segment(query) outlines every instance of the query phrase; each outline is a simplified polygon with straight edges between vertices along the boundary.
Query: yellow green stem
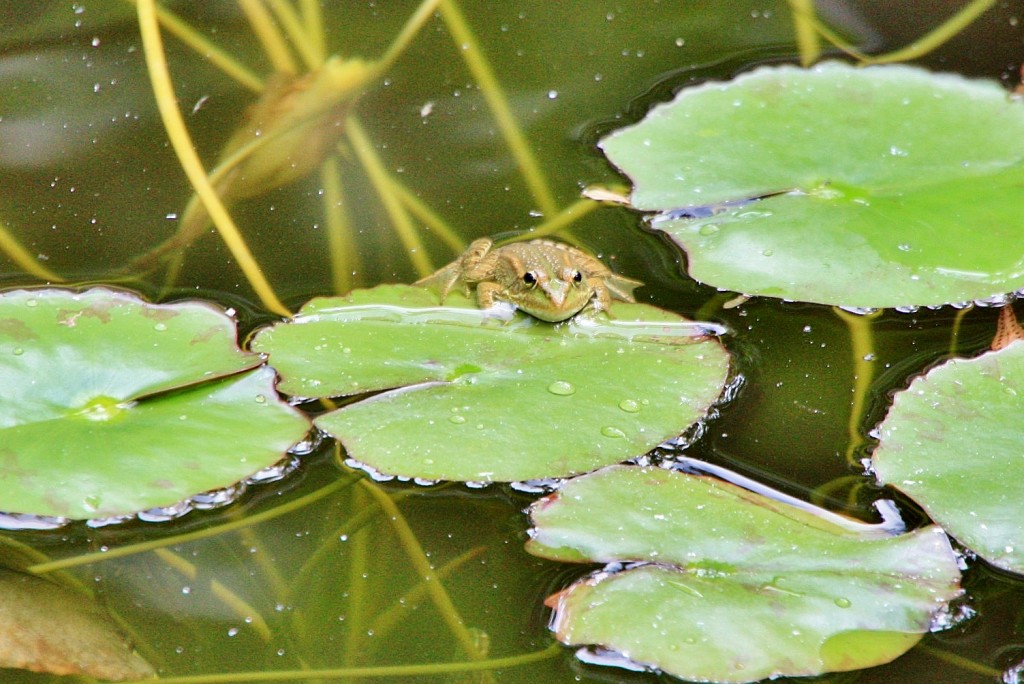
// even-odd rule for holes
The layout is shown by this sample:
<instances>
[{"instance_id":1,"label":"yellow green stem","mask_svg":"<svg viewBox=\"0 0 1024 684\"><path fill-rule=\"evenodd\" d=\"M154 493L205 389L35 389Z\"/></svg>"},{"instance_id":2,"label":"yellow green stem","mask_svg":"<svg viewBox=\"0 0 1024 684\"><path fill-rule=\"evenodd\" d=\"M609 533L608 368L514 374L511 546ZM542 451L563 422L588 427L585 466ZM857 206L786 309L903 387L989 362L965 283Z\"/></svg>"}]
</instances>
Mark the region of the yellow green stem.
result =
<instances>
[{"instance_id":1,"label":"yellow green stem","mask_svg":"<svg viewBox=\"0 0 1024 684\"><path fill-rule=\"evenodd\" d=\"M227 75L248 89L257 93L262 91L264 86L263 79L206 38L174 14L157 4L156 11L159 22L169 32L198 54L216 66ZM124 0L133 5L137 5L136 0Z\"/></svg>"},{"instance_id":2,"label":"yellow green stem","mask_svg":"<svg viewBox=\"0 0 1024 684\"><path fill-rule=\"evenodd\" d=\"M419 576L440 613L442 618L454 635L468 657L472 660L481 660L483 656L470 630L466 627L448 593L434 571L415 535L399 509L383 490L374 484L364 481L359 482L372 496L390 521L415 571Z\"/></svg>"},{"instance_id":3,"label":"yellow green stem","mask_svg":"<svg viewBox=\"0 0 1024 684\"><path fill-rule=\"evenodd\" d=\"M421 221L447 246L456 254L460 254L464 251L466 246L464 242L442 218L400 182L395 181L394 189L410 213Z\"/></svg>"},{"instance_id":4,"label":"yellow green stem","mask_svg":"<svg viewBox=\"0 0 1024 684\"><path fill-rule=\"evenodd\" d=\"M211 593L234 613L241 620L248 624L264 642L269 642L273 636L269 626L257 609L246 601L224 584L215 578L211 578L209 584ZM198 568L191 562L168 549L158 549L154 552L163 562L193 583L200 580Z\"/></svg>"},{"instance_id":5,"label":"yellow green stem","mask_svg":"<svg viewBox=\"0 0 1024 684\"><path fill-rule=\"evenodd\" d=\"M527 654L467 662L435 663L308 670L274 671L266 670L171 677L160 677L159 684L223 684L295 681L308 682L311 678L334 679L348 679L364 677L397 678L449 675L461 673L484 672L528 665L559 656L563 651L560 644L554 643L544 649Z\"/></svg>"},{"instance_id":6,"label":"yellow green stem","mask_svg":"<svg viewBox=\"0 0 1024 684\"><path fill-rule=\"evenodd\" d=\"M439 5L440 12L447 25L456 45L491 110L500 131L523 176L525 182L539 210L546 216L554 216L558 209L546 179L512 113L506 97L480 47L477 40L455 0L442 0Z\"/></svg>"},{"instance_id":7,"label":"yellow green stem","mask_svg":"<svg viewBox=\"0 0 1024 684\"><path fill-rule=\"evenodd\" d=\"M950 335L950 340L949 355L952 356L956 355L959 347L959 336L963 321L966 315L973 309L973 305L958 310L955 315Z\"/></svg>"},{"instance_id":8,"label":"yellow green stem","mask_svg":"<svg viewBox=\"0 0 1024 684\"><path fill-rule=\"evenodd\" d=\"M44 266L26 250L1 221L0 223L0 248L19 268L40 280L48 282L64 282L63 278Z\"/></svg>"},{"instance_id":9,"label":"yellow green stem","mask_svg":"<svg viewBox=\"0 0 1024 684\"><path fill-rule=\"evenodd\" d=\"M137 7L139 24L146 61L159 111L172 146L187 177L204 204L215 226L255 292L266 307L275 313L287 316L291 313L276 296L212 185L197 155L178 106L165 55L155 12L155 0L138 0Z\"/></svg>"},{"instance_id":10,"label":"yellow green stem","mask_svg":"<svg viewBox=\"0 0 1024 684\"><path fill-rule=\"evenodd\" d=\"M574 222L603 205L600 203L587 198L580 198L543 222L530 232L530 236L534 238L545 237L563 232Z\"/></svg>"},{"instance_id":11,"label":"yellow green stem","mask_svg":"<svg viewBox=\"0 0 1024 684\"><path fill-rule=\"evenodd\" d=\"M306 26L295 8L284 0L268 0L269 5L277 21L283 28L293 48L302 59L307 69L314 70L322 65L323 59L318 60L316 53L306 32Z\"/></svg>"},{"instance_id":12,"label":"yellow green stem","mask_svg":"<svg viewBox=\"0 0 1024 684\"><path fill-rule=\"evenodd\" d=\"M858 466L856 455L861 446L866 443L862 422L866 412L869 390L874 378L874 346L872 321L880 315L880 311L864 315L851 313L835 307L833 311L846 325L850 334L854 382L850 416L848 422L848 432L849 440L845 455L848 463L853 466Z\"/></svg>"},{"instance_id":13,"label":"yellow green stem","mask_svg":"<svg viewBox=\"0 0 1024 684\"><path fill-rule=\"evenodd\" d=\"M320 0L300 0L300 9L310 49L315 58L315 64L322 64L326 59L325 33Z\"/></svg>"},{"instance_id":14,"label":"yellow green stem","mask_svg":"<svg viewBox=\"0 0 1024 684\"><path fill-rule=\"evenodd\" d=\"M788 0L794 25L794 32L802 66L810 66L820 58L821 48L815 18L814 0Z\"/></svg>"},{"instance_id":15,"label":"yellow green stem","mask_svg":"<svg viewBox=\"0 0 1024 684\"><path fill-rule=\"evenodd\" d=\"M284 37L278 28L269 12L261 0L238 0L238 4L249 22L253 32L261 44L265 54L270 61L275 71L287 74L298 74L298 66L289 50Z\"/></svg>"},{"instance_id":16,"label":"yellow green stem","mask_svg":"<svg viewBox=\"0 0 1024 684\"><path fill-rule=\"evenodd\" d=\"M396 184L387 172L372 143L357 118L353 115L346 120L346 128L352 148L364 168L369 179L377 192L399 238L405 248L414 267L420 277L430 275L434 270L417 231L395 188Z\"/></svg>"},{"instance_id":17,"label":"yellow green stem","mask_svg":"<svg viewBox=\"0 0 1024 684\"><path fill-rule=\"evenodd\" d=\"M440 0L424 0L406 22L402 29L378 61L378 65L382 71L390 67L404 51L415 36L437 8Z\"/></svg>"},{"instance_id":18,"label":"yellow green stem","mask_svg":"<svg viewBox=\"0 0 1024 684\"><path fill-rule=\"evenodd\" d=\"M216 536L262 523L300 509L332 494L338 490L351 484L358 476L354 475L349 477L342 477L330 484L309 494L261 513L253 514L212 527L169 537L110 549L106 551L79 555L57 560L38 563L27 567L25 571L35 574L43 574L129 556L175 545L188 543Z\"/></svg>"},{"instance_id":19,"label":"yellow green stem","mask_svg":"<svg viewBox=\"0 0 1024 684\"><path fill-rule=\"evenodd\" d=\"M996 0L973 0L940 26L901 49L879 56L867 57L866 64L882 64L908 61L919 58L944 44L963 30L983 13L996 4Z\"/></svg>"},{"instance_id":20,"label":"yellow green stem","mask_svg":"<svg viewBox=\"0 0 1024 684\"><path fill-rule=\"evenodd\" d=\"M328 245L328 256L331 268L333 289L336 294L344 294L351 290L354 285L359 262L359 257L354 238L354 233L345 204L344 193L338 159L334 156L325 160L321 168L321 180L324 190L323 202L325 226Z\"/></svg>"}]
</instances>

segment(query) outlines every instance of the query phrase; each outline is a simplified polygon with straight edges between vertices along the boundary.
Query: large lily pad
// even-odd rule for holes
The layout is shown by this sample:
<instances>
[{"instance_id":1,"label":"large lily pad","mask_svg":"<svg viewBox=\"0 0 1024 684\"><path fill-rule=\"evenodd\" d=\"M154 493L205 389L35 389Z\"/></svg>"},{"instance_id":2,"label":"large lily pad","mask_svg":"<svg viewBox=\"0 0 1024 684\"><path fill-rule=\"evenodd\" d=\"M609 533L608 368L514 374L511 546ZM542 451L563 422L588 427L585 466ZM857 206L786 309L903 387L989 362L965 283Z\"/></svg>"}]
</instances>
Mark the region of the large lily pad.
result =
<instances>
[{"instance_id":1,"label":"large lily pad","mask_svg":"<svg viewBox=\"0 0 1024 684\"><path fill-rule=\"evenodd\" d=\"M300 397L327 397L387 390L317 418L317 426L342 440L351 457L383 473L433 479L476 481L509 481L566 476L640 455L699 420L724 388L729 359L718 340L696 336L701 327L648 305L614 304L615 321L579 319L555 326L518 313L499 321L456 292L440 308L435 293L411 286L384 286L338 298L313 300L290 322L259 332L251 348L268 353L282 377L279 389Z\"/></svg>"},{"instance_id":2,"label":"large lily pad","mask_svg":"<svg viewBox=\"0 0 1024 684\"><path fill-rule=\"evenodd\" d=\"M194 302L160 305L149 304L128 293L98 288L79 293L58 289L10 291L0 296L0 462L0 511L80 519L122 515L154 507L170 505L204 491L228 486L271 464L309 428L305 417L276 399L273 370L259 367L263 359L237 348L234 320L210 305Z\"/></svg>"},{"instance_id":3,"label":"large lily pad","mask_svg":"<svg viewBox=\"0 0 1024 684\"><path fill-rule=\"evenodd\" d=\"M871 460L878 478L908 494L954 537L994 565L1024 574L1024 506L1020 484L1024 479L1024 445L1021 438L1021 421L1024 414L1024 342L1016 342L1001 350L970 359L953 359L915 379L906 390L898 393L889 412L879 428L880 442Z\"/></svg>"},{"instance_id":4,"label":"large lily pad","mask_svg":"<svg viewBox=\"0 0 1024 684\"><path fill-rule=\"evenodd\" d=\"M929 629L933 615L959 593L957 562L943 531L932 526L894 537L881 536L873 525L841 524L717 480L650 468L615 466L567 482L559 492L532 505L531 514L535 529L527 548L533 554L558 560L639 563L624 570L594 574L552 597L555 633L565 643L598 645L618 652L633 661L694 681L747 682L772 677L857 669L887 662L909 649Z\"/></svg>"},{"instance_id":5,"label":"large lily pad","mask_svg":"<svg viewBox=\"0 0 1024 684\"><path fill-rule=\"evenodd\" d=\"M1024 220L1019 209L1024 196L1024 106L996 83L935 74L907 66L858 68L828 62L811 69L787 67L759 68L728 83L713 83L683 90L673 102L654 108L641 123L609 135L600 144L610 159L635 182L631 203L638 209L663 212L651 222L687 250L689 272L695 279L723 289L802 301L861 307L936 305L987 298L1024 288L1024 255L1010 247L1024 240ZM683 208L696 208L701 218L682 218Z\"/></svg>"}]
</instances>

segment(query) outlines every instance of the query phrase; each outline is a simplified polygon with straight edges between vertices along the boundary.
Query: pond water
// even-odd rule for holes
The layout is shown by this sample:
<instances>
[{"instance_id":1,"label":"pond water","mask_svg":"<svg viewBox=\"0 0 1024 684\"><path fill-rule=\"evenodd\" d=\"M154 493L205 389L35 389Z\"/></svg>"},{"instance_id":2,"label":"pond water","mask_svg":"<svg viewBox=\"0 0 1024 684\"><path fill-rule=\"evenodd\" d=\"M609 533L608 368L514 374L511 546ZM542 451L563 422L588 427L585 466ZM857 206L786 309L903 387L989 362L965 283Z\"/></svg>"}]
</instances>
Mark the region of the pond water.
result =
<instances>
[{"instance_id":1,"label":"pond water","mask_svg":"<svg viewBox=\"0 0 1024 684\"><path fill-rule=\"evenodd\" d=\"M252 671L383 666L464 661L469 638L491 658L512 658L491 682L649 682L672 678L580 663L571 648L554 647L543 599L592 569L539 560L524 552L528 521L523 511L538 495L510 488L377 482L345 466L336 443L325 439L300 456L297 468L281 480L251 486L230 506L159 523L135 521L97 528L78 523L53 531L9 534L54 559L97 553L67 570L91 585L164 677ZM446 222L462 240L525 233L577 201L584 185L624 183L595 147L599 137L638 118L683 86L734 75L757 64L797 60L790 7L782 1L490 3L465 1L459 5L486 55L537 165L534 188L501 134L480 79L467 66L468 42L432 14L385 73L361 86L353 112L386 171ZM73 283L115 283L165 301L196 296L236 309L244 333L276 318L254 292L221 239L209 231L188 248L173 282L162 268L143 273L125 266L173 233L191 193L156 111L131 2L83 0L77 3L2 3L13 27L0 41L0 220L39 263ZM685 278L684 257L627 209L603 207L580 216L564 235L613 264L616 271L645 281L638 299L688 316L708 316L735 331L725 339L744 382L685 454L723 465L802 498L870 520L879 489L847 456L854 369L849 328L830 308L761 299L724 310L725 296ZM343 287L414 281L417 257L439 267L456 255L435 230L415 219L416 255L393 227L356 140L345 137L335 158L351 230L333 238L325 207L333 192L318 173L235 204L231 213L276 294L291 308ZM896 662L872 670L821 677L830 682L990 682L1024 659L1024 583L973 561L964 577L970 620L934 635ZM978 307L960 318L950 309L886 314L875 319L874 379L859 432L865 433L885 415L893 392L948 355L952 344L965 356L985 350L995 329L996 311ZM199 153L209 167L255 96L178 40L165 36L171 76ZM998 5L946 45L918 60L923 66L1016 83L1024 42L1024 7L1010 1ZM882 53L915 39L958 9L960 2L834 1L819 6L822 18L864 49ZM324 2L326 52L372 59L382 55L417 6L416 2ZM225 1L165 3L207 39L259 74L270 74L270 64L238 5ZM117 548L235 525L231 530L117 558ZM438 571L447 599L420 582L423 559ZM5 261L4 284L13 287L41 282ZM4 671L4 682L46 682L49 676ZM422 680L485 681L485 675L441 673ZM331 260L335 238L352 245L346 261ZM914 504L898 498L910 523L924 520ZM446 600L456 609L465 628L453 627Z\"/></svg>"}]
</instances>

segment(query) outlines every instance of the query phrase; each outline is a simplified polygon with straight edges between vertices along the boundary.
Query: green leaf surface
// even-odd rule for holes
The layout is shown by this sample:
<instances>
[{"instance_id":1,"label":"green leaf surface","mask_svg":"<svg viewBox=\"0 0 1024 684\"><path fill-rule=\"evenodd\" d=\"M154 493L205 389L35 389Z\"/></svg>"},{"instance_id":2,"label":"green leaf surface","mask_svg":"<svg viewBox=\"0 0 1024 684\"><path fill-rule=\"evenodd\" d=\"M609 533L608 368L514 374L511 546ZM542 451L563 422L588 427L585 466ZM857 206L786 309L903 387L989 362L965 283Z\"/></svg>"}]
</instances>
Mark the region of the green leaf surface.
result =
<instances>
[{"instance_id":1,"label":"green leaf surface","mask_svg":"<svg viewBox=\"0 0 1024 684\"><path fill-rule=\"evenodd\" d=\"M383 473L432 479L475 481L508 481L567 476L640 455L699 420L722 391L728 370L728 355L717 340L695 337L701 326L649 306L614 303L614 320L577 319L556 326L519 313L499 321L456 292L440 307L435 294L419 287L385 286L339 298L313 300L290 322L259 332L251 348L268 354L281 375L280 390L300 397L325 397L389 390L319 417L315 424L342 441L351 457Z\"/></svg>"},{"instance_id":2,"label":"green leaf surface","mask_svg":"<svg viewBox=\"0 0 1024 684\"><path fill-rule=\"evenodd\" d=\"M1024 415L1024 343L1017 342L999 351L989 352L972 359L953 359L915 379L907 389L896 394L890 411L879 427L879 444L872 457L873 468L880 481L904 491L955 538L994 565L1018 573L1024 573L1024 505L1020 484L1024 479L1024 461L1021 437L1021 420Z\"/></svg>"},{"instance_id":3,"label":"green leaf surface","mask_svg":"<svg viewBox=\"0 0 1024 684\"><path fill-rule=\"evenodd\" d=\"M277 461L309 427L304 417L276 399L273 370L259 367L260 357L238 349L233 319L209 305L191 301L167 305L151 305L128 293L98 288L79 293L58 289L10 291L0 296L0 386L6 388L0 400L0 511L80 519L123 515L154 507L170 505L204 491L228 486Z\"/></svg>"},{"instance_id":4,"label":"green leaf surface","mask_svg":"<svg viewBox=\"0 0 1024 684\"><path fill-rule=\"evenodd\" d=\"M796 508L712 478L691 476L654 468L614 466L568 481L560 491L530 507L535 530L526 547L531 553L554 560L641 563L624 570L594 574L554 596L554 630L564 643L600 645L635 661L695 681L745 682L778 676L807 675L862 668L888 662L910 648L930 626L932 615L958 594L959 569L944 532L933 526L895 537L880 536L876 527L850 521L838 525L831 516Z\"/></svg>"},{"instance_id":5,"label":"green leaf surface","mask_svg":"<svg viewBox=\"0 0 1024 684\"><path fill-rule=\"evenodd\" d=\"M600 144L610 159L635 182L631 201L637 209L664 212L651 222L687 250L689 274L701 282L742 293L845 306L880 307L935 305L989 298L1024 288L1024 256L1011 246L1024 240L1024 222L1018 209L1024 197L1024 103L1012 99L999 84L931 73L910 66L856 67L827 62L808 70L788 66L757 69L728 83L711 83L682 91L673 102L654 108L642 122L607 136ZM718 207L718 213L700 218L681 218L678 209Z\"/></svg>"}]
</instances>

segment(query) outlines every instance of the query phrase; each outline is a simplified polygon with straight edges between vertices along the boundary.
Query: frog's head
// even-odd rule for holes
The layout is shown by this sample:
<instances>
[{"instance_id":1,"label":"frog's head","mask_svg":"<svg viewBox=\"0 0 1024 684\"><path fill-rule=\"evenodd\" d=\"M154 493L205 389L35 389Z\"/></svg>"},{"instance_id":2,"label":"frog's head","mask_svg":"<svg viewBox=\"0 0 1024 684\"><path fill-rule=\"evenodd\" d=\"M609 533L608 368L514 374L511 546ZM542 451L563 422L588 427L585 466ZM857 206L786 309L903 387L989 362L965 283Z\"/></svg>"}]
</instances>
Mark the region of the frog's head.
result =
<instances>
[{"instance_id":1,"label":"frog's head","mask_svg":"<svg viewBox=\"0 0 1024 684\"><path fill-rule=\"evenodd\" d=\"M506 291L506 298L521 310L544 321L555 322L566 320L585 307L594 294L594 289L579 269L564 263L550 263L545 260L539 260L529 264L531 268L520 262L509 265L514 267L505 272L502 284Z\"/></svg>"}]
</instances>

